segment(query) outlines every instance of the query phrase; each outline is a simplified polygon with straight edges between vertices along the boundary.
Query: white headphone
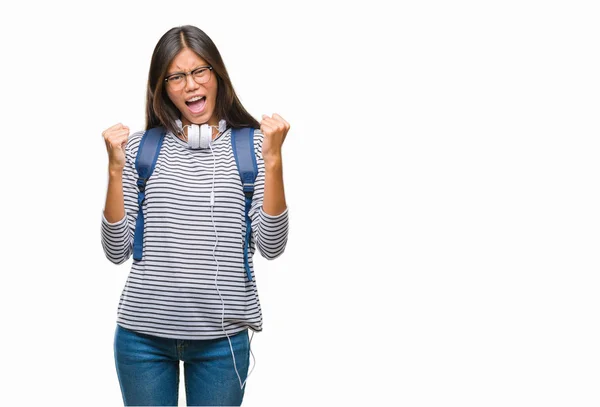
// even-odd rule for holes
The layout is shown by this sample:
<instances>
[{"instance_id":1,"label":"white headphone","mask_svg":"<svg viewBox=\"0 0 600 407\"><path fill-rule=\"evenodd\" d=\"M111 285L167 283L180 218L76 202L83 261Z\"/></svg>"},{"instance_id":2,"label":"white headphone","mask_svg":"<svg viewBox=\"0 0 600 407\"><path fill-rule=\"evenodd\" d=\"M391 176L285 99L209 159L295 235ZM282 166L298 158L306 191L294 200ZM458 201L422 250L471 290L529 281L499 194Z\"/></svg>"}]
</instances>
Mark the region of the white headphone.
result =
<instances>
[{"instance_id":1,"label":"white headphone","mask_svg":"<svg viewBox=\"0 0 600 407\"><path fill-rule=\"evenodd\" d=\"M240 383L240 389L243 389L247 380L254 369L256 362L251 348L251 344L254 333L253 331L249 341L250 353L255 362L247 376L243 383L239 374L230 338L224 326L225 305L218 286L219 264L216 255L216 251L219 240L214 216L215 194L214 190L215 184L216 158L212 149L212 129L214 127L207 124L198 125L194 124L183 126L181 122L178 118L177 123L180 128L189 127L188 132L188 146L192 149L203 149L210 148L213 158L213 173L212 186L209 199L211 219L215 234L215 245L213 248L213 257L216 264L215 285L223 306L222 315L222 325L223 331L228 339L233 360L234 367ZM227 124L225 120L220 120L218 126L219 133L223 133L227 128Z\"/></svg>"},{"instance_id":2,"label":"white headphone","mask_svg":"<svg viewBox=\"0 0 600 407\"><path fill-rule=\"evenodd\" d=\"M192 149L204 149L209 148L212 141L212 128L216 126L205 124L200 125L194 124L183 126L184 127L189 127L188 132L188 146ZM226 130L226 120L220 120L218 126L218 131L221 133ZM180 121L177 122L181 123Z\"/></svg>"}]
</instances>

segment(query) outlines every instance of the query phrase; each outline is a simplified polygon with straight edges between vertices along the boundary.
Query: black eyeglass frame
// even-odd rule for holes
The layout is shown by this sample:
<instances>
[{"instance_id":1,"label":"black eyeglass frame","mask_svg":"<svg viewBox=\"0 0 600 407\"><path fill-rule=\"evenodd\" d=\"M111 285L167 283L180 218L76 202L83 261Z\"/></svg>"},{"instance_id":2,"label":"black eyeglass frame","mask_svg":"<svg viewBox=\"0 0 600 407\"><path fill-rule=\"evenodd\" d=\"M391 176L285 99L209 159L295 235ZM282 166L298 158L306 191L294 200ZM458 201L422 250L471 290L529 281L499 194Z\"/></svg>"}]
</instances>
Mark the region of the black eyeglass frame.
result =
<instances>
[{"instance_id":1,"label":"black eyeglass frame","mask_svg":"<svg viewBox=\"0 0 600 407\"><path fill-rule=\"evenodd\" d=\"M205 66L202 66L198 67L191 71L187 72L176 72L165 77L164 81L168 84L170 79L174 76L179 75L184 75L184 83L186 82L187 76L187 75L191 75L195 82L194 73L197 71L203 69L208 69L212 72L213 71L213 67L209 65Z\"/></svg>"}]
</instances>

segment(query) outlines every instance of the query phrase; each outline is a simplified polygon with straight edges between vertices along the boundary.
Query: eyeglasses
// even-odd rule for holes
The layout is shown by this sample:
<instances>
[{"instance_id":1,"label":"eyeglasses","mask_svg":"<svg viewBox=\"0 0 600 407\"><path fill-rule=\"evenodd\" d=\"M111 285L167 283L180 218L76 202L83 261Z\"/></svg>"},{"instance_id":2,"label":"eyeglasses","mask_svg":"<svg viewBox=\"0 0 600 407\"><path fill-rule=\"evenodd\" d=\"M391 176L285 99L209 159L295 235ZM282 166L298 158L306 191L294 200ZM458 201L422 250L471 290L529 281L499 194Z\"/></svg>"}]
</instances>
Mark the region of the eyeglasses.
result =
<instances>
[{"instance_id":1,"label":"eyeglasses","mask_svg":"<svg viewBox=\"0 0 600 407\"><path fill-rule=\"evenodd\" d=\"M191 75L195 82L199 84L203 84L209 81L211 76L211 72L214 68L210 66L203 66L195 69L189 72L181 72L172 74L166 77L165 81L169 87L173 90L180 90L184 87L186 83L187 75Z\"/></svg>"}]
</instances>

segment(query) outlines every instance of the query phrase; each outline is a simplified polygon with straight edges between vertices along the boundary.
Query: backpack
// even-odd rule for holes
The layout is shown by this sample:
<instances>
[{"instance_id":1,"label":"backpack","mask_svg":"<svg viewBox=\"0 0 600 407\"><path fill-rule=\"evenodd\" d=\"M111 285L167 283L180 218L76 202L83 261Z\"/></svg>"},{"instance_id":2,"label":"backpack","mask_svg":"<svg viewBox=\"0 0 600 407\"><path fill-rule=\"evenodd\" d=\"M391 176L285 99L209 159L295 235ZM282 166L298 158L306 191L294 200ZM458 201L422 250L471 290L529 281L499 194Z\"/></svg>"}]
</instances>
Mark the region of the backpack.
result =
<instances>
[{"instance_id":1,"label":"backpack","mask_svg":"<svg viewBox=\"0 0 600 407\"><path fill-rule=\"evenodd\" d=\"M248 258L251 236L251 220L249 216L249 211L251 206L255 180L258 173L256 158L254 152L254 128L247 127L245 128L232 129L231 136L232 149L242 184L245 200L245 210L246 232L244 243L244 264L248 280L252 281ZM154 169L166 132L163 127L156 127L146 131L142 137L138 150L135 165L138 175L137 185L138 189L138 212L134 236L133 255L134 260L141 260L143 251L144 219L142 205L145 199L145 186Z\"/></svg>"}]
</instances>

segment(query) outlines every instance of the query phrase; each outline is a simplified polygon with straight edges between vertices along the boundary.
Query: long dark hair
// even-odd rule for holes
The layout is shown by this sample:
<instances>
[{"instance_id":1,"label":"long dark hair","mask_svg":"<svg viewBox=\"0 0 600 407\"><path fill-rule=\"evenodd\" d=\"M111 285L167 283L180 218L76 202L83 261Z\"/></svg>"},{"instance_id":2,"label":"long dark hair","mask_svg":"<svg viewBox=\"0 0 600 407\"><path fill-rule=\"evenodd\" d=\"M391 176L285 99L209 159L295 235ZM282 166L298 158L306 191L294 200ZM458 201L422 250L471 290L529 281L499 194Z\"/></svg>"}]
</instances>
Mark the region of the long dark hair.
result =
<instances>
[{"instance_id":1,"label":"long dark hair","mask_svg":"<svg viewBox=\"0 0 600 407\"><path fill-rule=\"evenodd\" d=\"M245 110L236 94L218 49L210 38L201 30L194 26L187 25L172 28L161 37L154 50L151 61L148 77L146 104L146 130L159 126L163 126L174 134L178 134L180 130L175 121L180 118L180 112L167 95L164 79L169 65L179 52L186 48L190 49L212 66L218 83L215 111L217 118L226 120L228 127L238 128L243 127L259 128L260 124Z\"/></svg>"}]
</instances>

